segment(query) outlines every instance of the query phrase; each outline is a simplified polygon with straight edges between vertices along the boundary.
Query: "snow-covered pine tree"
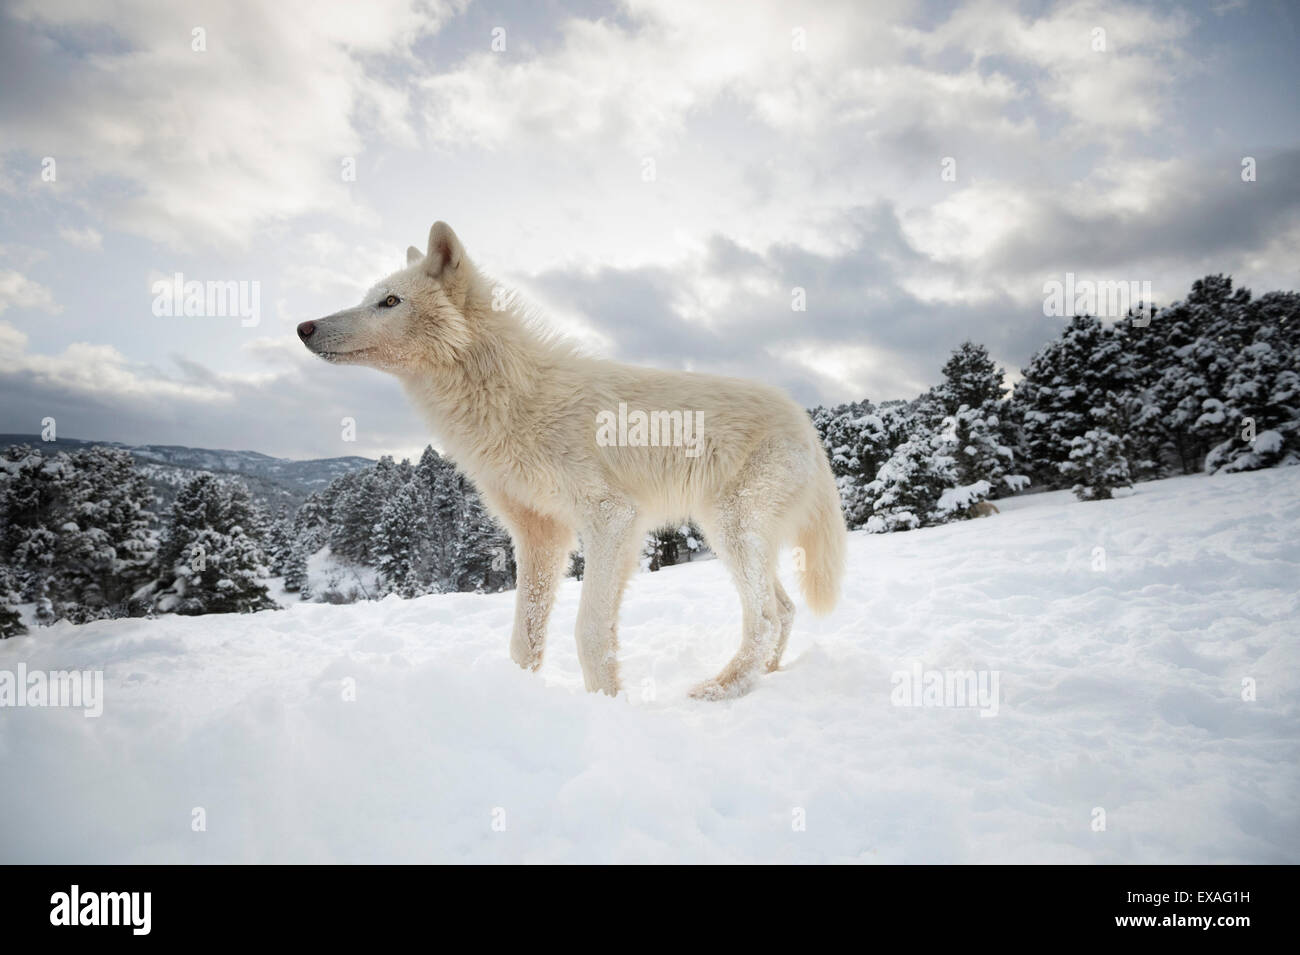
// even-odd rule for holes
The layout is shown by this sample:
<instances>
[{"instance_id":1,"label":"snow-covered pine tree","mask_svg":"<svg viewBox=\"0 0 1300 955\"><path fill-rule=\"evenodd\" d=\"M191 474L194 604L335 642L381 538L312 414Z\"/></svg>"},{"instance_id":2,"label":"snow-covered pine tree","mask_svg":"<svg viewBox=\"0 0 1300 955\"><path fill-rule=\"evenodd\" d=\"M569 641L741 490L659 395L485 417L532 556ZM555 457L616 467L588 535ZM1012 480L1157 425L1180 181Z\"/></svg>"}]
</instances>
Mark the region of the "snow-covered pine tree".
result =
<instances>
[{"instance_id":1,"label":"snow-covered pine tree","mask_svg":"<svg viewBox=\"0 0 1300 955\"><path fill-rule=\"evenodd\" d=\"M223 536L224 547L217 555L217 560L208 562L217 572L206 612L227 613L241 613L278 608L267 592L264 579L269 575L260 543L236 524ZM203 586L209 586L206 577Z\"/></svg>"},{"instance_id":2,"label":"snow-covered pine tree","mask_svg":"<svg viewBox=\"0 0 1300 955\"><path fill-rule=\"evenodd\" d=\"M918 402L918 411L926 415L928 423L948 439L950 452L956 464L958 487L972 488L982 480L990 487L976 499L1003 496L1024 486L1028 479L1012 473L1014 462L1014 432L1004 420L1008 403L1004 391L1005 372L993 362L984 346L966 341L955 350L943 367L943 381Z\"/></svg>"},{"instance_id":3,"label":"snow-covered pine tree","mask_svg":"<svg viewBox=\"0 0 1300 955\"><path fill-rule=\"evenodd\" d=\"M361 550L353 558L359 563L369 566L375 566L376 560L372 548L375 538L375 530L380 520L385 506L402 485L402 470L390 455L383 455L373 468L363 473L353 518L358 524L357 531Z\"/></svg>"},{"instance_id":4,"label":"snow-covered pine tree","mask_svg":"<svg viewBox=\"0 0 1300 955\"><path fill-rule=\"evenodd\" d=\"M126 615L130 596L152 577L157 543L151 528L153 516L147 508L152 495L145 477L135 468L133 457L126 450L97 446L70 454L64 484L64 520L60 527L58 551L55 560L58 593L69 609L65 616L77 623L106 616Z\"/></svg>"},{"instance_id":5,"label":"snow-covered pine tree","mask_svg":"<svg viewBox=\"0 0 1300 955\"><path fill-rule=\"evenodd\" d=\"M972 500L971 504L990 496L998 496L999 489L1004 494L1017 486L1017 481L1007 481L1015 457L1012 450L1000 441L998 416L991 409L986 412L963 405L953 414L944 419L941 434L947 445L948 454L954 459L957 487L973 487L982 482L986 489Z\"/></svg>"},{"instance_id":6,"label":"snow-covered pine tree","mask_svg":"<svg viewBox=\"0 0 1300 955\"><path fill-rule=\"evenodd\" d=\"M987 413L997 408L1004 398L1004 371L996 366L985 347L967 340L955 349L942 369L943 378L941 383L932 390L943 417L953 416L963 407Z\"/></svg>"},{"instance_id":7,"label":"snow-covered pine tree","mask_svg":"<svg viewBox=\"0 0 1300 955\"><path fill-rule=\"evenodd\" d=\"M49 626L58 620L58 614L48 593L49 578L44 578L39 588L35 601L36 606L34 611L36 622L41 626Z\"/></svg>"},{"instance_id":8,"label":"snow-covered pine tree","mask_svg":"<svg viewBox=\"0 0 1300 955\"><path fill-rule=\"evenodd\" d=\"M239 481L222 482L211 474L199 474L184 485L175 500L160 555L161 591L156 609L191 615L222 612L245 612L275 608L262 580L268 572L260 544L239 522L257 518L245 486Z\"/></svg>"},{"instance_id":9,"label":"snow-covered pine tree","mask_svg":"<svg viewBox=\"0 0 1300 955\"><path fill-rule=\"evenodd\" d=\"M55 580L55 560L58 548L58 535L42 524L24 529L13 552L11 561L17 577L23 602L34 602L44 599L50 603L51 613L55 612L52 590Z\"/></svg>"},{"instance_id":10,"label":"snow-covered pine tree","mask_svg":"<svg viewBox=\"0 0 1300 955\"><path fill-rule=\"evenodd\" d=\"M177 564L189 554L191 545L204 528L214 528L224 524L223 499L219 480L212 474L202 473L193 477L182 486L173 502L158 553L160 575L165 579L174 572Z\"/></svg>"},{"instance_id":11,"label":"snow-covered pine tree","mask_svg":"<svg viewBox=\"0 0 1300 955\"><path fill-rule=\"evenodd\" d=\"M1071 441L1070 460L1064 472L1073 476L1075 483L1071 489L1079 500L1102 500L1111 498L1115 488L1128 487L1132 484L1128 462L1124 454L1124 441L1108 430L1097 428L1075 437Z\"/></svg>"},{"instance_id":12,"label":"snow-covered pine tree","mask_svg":"<svg viewBox=\"0 0 1300 955\"><path fill-rule=\"evenodd\" d=\"M820 406L811 412L812 420L826 450L839 491L847 525L852 529L863 526L870 517L873 498L866 490L897 445L906 439L907 428L905 406L900 402L887 403L878 408L864 400L827 409Z\"/></svg>"},{"instance_id":13,"label":"snow-covered pine tree","mask_svg":"<svg viewBox=\"0 0 1300 955\"><path fill-rule=\"evenodd\" d=\"M1119 391L1113 393L1115 409L1120 415L1126 454L1134 480L1148 480L1166 476L1175 470L1167 445L1167 428L1162 411L1151 394L1154 383L1159 380L1161 367L1169 365L1173 352L1167 333L1169 324L1162 313L1151 303L1142 302L1130 308L1124 318L1115 323L1112 330L1122 350L1128 357L1128 380Z\"/></svg>"},{"instance_id":14,"label":"snow-covered pine tree","mask_svg":"<svg viewBox=\"0 0 1300 955\"><path fill-rule=\"evenodd\" d=\"M383 508L371 547L380 575L380 593L395 593L404 598L411 598L427 592L430 535L428 525L431 508L427 488L422 481L410 480L401 486Z\"/></svg>"},{"instance_id":15,"label":"snow-covered pine tree","mask_svg":"<svg viewBox=\"0 0 1300 955\"><path fill-rule=\"evenodd\" d=\"M127 600L135 588L150 578L155 543L150 527L150 491L126 451L97 447L46 457L38 450L28 447L9 448L0 475L0 561L9 565L25 600L44 600L52 620L66 617L78 622L127 612Z\"/></svg>"},{"instance_id":16,"label":"snow-covered pine tree","mask_svg":"<svg viewBox=\"0 0 1300 955\"><path fill-rule=\"evenodd\" d=\"M0 562L0 640L26 633L26 628L22 622L21 616L17 609L18 596L14 579L10 569Z\"/></svg>"},{"instance_id":17,"label":"snow-covered pine tree","mask_svg":"<svg viewBox=\"0 0 1300 955\"><path fill-rule=\"evenodd\" d=\"M911 529L943 522L952 516L940 508L941 497L956 484L956 466L942 439L918 423L917 432L899 446L880 469L874 481L866 489L873 502L873 513L865 525L868 532L877 533Z\"/></svg>"},{"instance_id":18,"label":"snow-covered pine tree","mask_svg":"<svg viewBox=\"0 0 1300 955\"><path fill-rule=\"evenodd\" d=\"M4 466L0 468L0 558L12 563L15 552L35 528L47 528L53 524L58 493L53 473L46 471L46 460L39 449L26 445L13 445L3 451Z\"/></svg>"},{"instance_id":19,"label":"snow-covered pine tree","mask_svg":"<svg viewBox=\"0 0 1300 955\"><path fill-rule=\"evenodd\" d=\"M663 567L688 562L700 546L701 532L690 522L678 525L667 525L648 534L641 555L645 567L652 572L657 571Z\"/></svg>"},{"instance_id":20,"label":"snow-covered pine tree","mask_svg":"<svg viewBox=\"0 0 1300 955\"><path fill-rule=\"evenodd\" d=\"M585 572L585 559L581 549L573 551L570 555L570 560L566 575L574 578L578 580L582 580Z\"/></svg>"},{"instance_id":21,"label":"snow-covered pine tree","mask_svg":"<svg viewBox=\"0 0 1300 955\"><path fill-rule=\"evenodd\" d=\"M273 576L283 576L293 545L293 521L287 514L281 514L272 521L267 533L265 551L269 573Z\"/></svg>"},{"instance_id":22,"label":"snow-covered pine tree","mask_svg":"<svg viewBox=\"0 0 1300 955\"><path fill-rule=\"evenodd\" d=\"M1250 470L1300 462L1300 349L1295 342L1295 330L1300 324L1300 293L1271 293L1251 304L1253 340L1239 349L1222 383L1223 399L1207 399L1193 429L1211 440L1218 439L1205 458L1205 472Z\"/></svg>"},{"instance_id":23,"label":"snow-covered pine tree","mask_svg":"<svg viewBox=\"0 0 1300 955\"><path fill-rule=\"evenodd\" d=\"M285 591L298 594L303 601L311 598L308 573L308 551L314 553L314 549L301 538L295 536L292 540L284 560L283 571Z\"/></svg>"},{"instance_id":24,"label":"snow-covered pine tree","mask_svg":"<svg viewBox=\"0 0 1300 955\"><path fill-rule=\"evenodd\" d=\"M265 551L265 542L269 535L272 522L262 505L254 500L246 484L237 478L231 478L222 482L225 495L224 506L224 516L228 525L239 527Z\"/></svg>"},{"instance_id":25,"label":"snow-covered pine tree","mask_svg":"<svg viewBox=\"0 0 1300 955\"><path fill-rule=\"evenodd\" d=\"M463 509L460 516L454 563L456 590L478 592L497 592L514 586L515 574L513 550L508 534L491 518L473 487L465 484L463 491Z\"/></svg>"},{"instance_id":26,"label":"snow-covered pine tree","mask_svg":"<svg viewBox=\"0 0 1300 955\"><path fill-rule=\"evenodd\" d=\"M1123 436L1134 450L1129 453L1138 461L1139 472L1150 477L1176 470L1192 474L1199 470L1208 451L1231 434L1227 416L1218 419L1206 403L1225 399L1225 383L1239 354L1253 339L1253 321L1249 290L1233 290L1231 278L1214 274L1194 282L1188 298L1161 309L1145 329L1135 329L1129 321L1119 323L1116 330L1127 352L1133 355L1136 387L1129 391L1140 399ZM1118 395L1127 389L1114 388Z\"/></svg>"},{"instance_id":27,"label":"snow-covered pine tree","mask_svg":"<svg viewBox=\"0 0 1300 955\"><path fill-rule=\"evenodd\" d=\"M292 526L292 542L293 554L301 556L305 566L306 559L329 544L332 512L335 489L340 479L336 479L322 491L314 492L303 503L293 517Z\"/></svg>"},{"instance_id":28,"label":"snow-covered pine tree","mask_svg":"<svg viewBox=\"0 0 1300 955\"><path fill-rule=\"evenodd\" d=\"M1099 426L1102 416L1115 416L1123 403L1120 398L1129 392L1133 378L1131 360L1117 334L1092 316L1074 316L1058 338L1035 354L1010 398L1021 426L1017 450L1018 470L1028 473L1035 483L1047 487L1065 486L1061 466L1069 462L1074 439Z\"/></svg>"},{"instance_id":29,"label":"snow-covered pine tree","mask_svg":"<svg viewBox=\"0 0 1300 955\"><path fill-rule=\"evenodd\" d=\"M370 538L378 516L377 495L371 493L371 468L342 475L333 482L328 525L328 543L331 553L346 560L361 563L367 559Z\"/></svg>"},{"instance_id":30,"label":"snow-covered pine tree","mask_svg":"<svg viewBox=\"0 0 1300 955\"><path fill-rule=\"evenodd\" d=\"M47 616L38 618L38 623L47 624L56 619L53 603L49 598L49 589L54 573L53 563L58 543L57 535L51 528L59 518L56 510L59 494L56 482L57 469L46 467L47 462L39 449L24 444L5 448L0 474L0 563L11 569L12 586L18 591L20 602L37 602L43 600Z\"/></svg>"},{"instance_id":31,"label":"snow-covered pine tree","mask_svg":"<svg viewBox=\"0 0 1300 955\"><path fill-rule=\"evenodd\" d=\"M416 469L416 478L427 487L430 512L428 522L429 534L426 588L431 591L453 591L457 589L456 576L457 541L460 533L461 515L464 509L464 483L451 463L437 454L431 446L426 448Z\"/></svg>"}]
</instances>

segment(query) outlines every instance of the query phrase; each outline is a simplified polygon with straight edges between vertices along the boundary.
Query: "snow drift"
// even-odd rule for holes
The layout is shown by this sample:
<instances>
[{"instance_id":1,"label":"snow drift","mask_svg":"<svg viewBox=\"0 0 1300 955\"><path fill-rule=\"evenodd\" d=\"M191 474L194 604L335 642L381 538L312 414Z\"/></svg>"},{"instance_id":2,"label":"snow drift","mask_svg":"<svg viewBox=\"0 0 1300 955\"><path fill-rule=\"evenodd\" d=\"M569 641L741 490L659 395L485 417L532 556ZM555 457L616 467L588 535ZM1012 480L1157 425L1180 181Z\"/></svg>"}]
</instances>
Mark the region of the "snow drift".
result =
<instances>
[{"instance_id":1,"label":"snow drift","mask_svg":"<svg viewBox=\"0 0 1300 955\"><path fill-rule=\"evenodd\" d=\"M342 606L303 604L282 612L56 625L0 644L0 668L103 669L104 715L90 720L74 708L0 708L0 757L8 798L0 817L1 862L1028 862L1300 862L1297 605L1300 574L1300 468L1149 482L1125 499L1078 504L1067 491L1005 500L997 517L886 536L852 533L844 601L827 619L799 612L785 667L738 702L696 703L685 692L735 652L740 606L717 561L699 562L634 577L622 613L623 695L616 700L584 693L572 636L579 584L563 584L541 674L522 673L506 656L514 594L452 594ZM987 719L976 706L896 706L899 673L998 673L998 712Z\"/></svg>"}]
</instances>

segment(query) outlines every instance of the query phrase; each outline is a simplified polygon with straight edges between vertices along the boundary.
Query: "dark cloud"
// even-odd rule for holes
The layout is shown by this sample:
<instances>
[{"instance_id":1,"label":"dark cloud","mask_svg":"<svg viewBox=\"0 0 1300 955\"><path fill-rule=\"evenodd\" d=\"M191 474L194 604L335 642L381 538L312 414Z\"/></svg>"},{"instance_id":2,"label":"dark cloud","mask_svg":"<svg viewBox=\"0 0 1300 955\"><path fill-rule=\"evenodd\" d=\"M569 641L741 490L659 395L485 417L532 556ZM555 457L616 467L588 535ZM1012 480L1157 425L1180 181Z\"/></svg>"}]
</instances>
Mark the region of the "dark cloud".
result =
<instances>
[{"instance_id":1,"label":"dark cloud","mask_svg":"<svg viewBox=\"0 0 1300 955\"><path fill-rule=\"evenodd\" d=\"M1139 213L1101 210L1092 215L1071 210L1055 195L1041 196L1015 234L988 255L985 263L996 268L1031 275L1065 271L1108 270L1125 272L1125 278L1144 264L1193 263L1215 256L1225 269L1293 230L1300 215L1300 149L1257 157L1257 182L1242 182L1241 156L1225 156L1193 166L1186 174L1156 190L1152 208Z\"/></svg>"},{"instance_id":2,"label":"dark cloud","mask_svg":"<svg viewBox=\"0 0 1300 955\"><path fill-rule=\"evenodd\" d=\"M534 279L549 298L579 313L615 343L615 357L632 362L762 378L784 387L806 406L857 399L909 398L935 380L949 351L969 338L983 343L1015 368L1060 329L1037 310L1018 305L1002 294L978 305L927 304L898 285L901 269L925 261L907 242L891 207L881 204L848 213L858 235L852 250L839 255L820 255L795 245L777 245L760 255L723 236L712 237L702 269L703 277L734 289L726 307L702 323L683 320L680 309L689 293L690 277L665 268L603 269L593 273L547 272ZM846 347L861 346L880 356L879 368L854 388L817 373L789 357L792 350L831 354ZM807 311L792 311L791 290L798 286L806 291ZM749 278L765 279L774 292L764 295L744 290Z\"/></svg>"},{"instance_id":3,"label":"dark cloud","mask_svg":"<svg viewBox=\"0 0 1300 955\"><path fill-rule=\"evenodd\" d=\"M280 457L301 458L403 452L426 444L432 439L393 378L376 371L315 363L263 380L222 380L220 397L122 393L106 385L92 389L67 384L31 370L0 369L0 433L39 433L43 417L54 417L61 437L258 451ZM190 374L176 381L187 384L212 383L219 377L193 363L185 363ZM340 421L345 415L356 420L356 442L343 441Z\"/></svg>"}]
</instances>

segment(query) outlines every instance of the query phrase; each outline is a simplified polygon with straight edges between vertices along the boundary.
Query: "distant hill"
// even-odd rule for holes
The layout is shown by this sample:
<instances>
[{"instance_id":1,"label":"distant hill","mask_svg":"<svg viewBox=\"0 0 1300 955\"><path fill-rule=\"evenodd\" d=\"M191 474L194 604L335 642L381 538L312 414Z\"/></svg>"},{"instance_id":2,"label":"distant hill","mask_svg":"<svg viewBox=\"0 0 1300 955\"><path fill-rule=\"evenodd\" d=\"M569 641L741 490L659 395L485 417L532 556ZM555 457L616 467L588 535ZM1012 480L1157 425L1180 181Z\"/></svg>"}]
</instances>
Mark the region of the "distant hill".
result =
<instances>
[{"instance_id":1,"label":"distant hill","mask_svg":"<svg viewBox=\"0 0 1300 955\"><path fill-rule=\"evenodd\" d=\"M100 445L124 449L130 452L153 486L162 506L169 506L180 486L197 473L206 472L221 475L238 475L248 486L251 493L274 513L282 509L294 510L314 491L324 488L336 477L375 464L372 459L354 456L299 461L279 458L251 451L218 450L166 445L129 445L118 442L61 438L44 442L39 435L0 434L0 449L16 444L30 444L49 454Z\"/></svg>"}]
</instances>

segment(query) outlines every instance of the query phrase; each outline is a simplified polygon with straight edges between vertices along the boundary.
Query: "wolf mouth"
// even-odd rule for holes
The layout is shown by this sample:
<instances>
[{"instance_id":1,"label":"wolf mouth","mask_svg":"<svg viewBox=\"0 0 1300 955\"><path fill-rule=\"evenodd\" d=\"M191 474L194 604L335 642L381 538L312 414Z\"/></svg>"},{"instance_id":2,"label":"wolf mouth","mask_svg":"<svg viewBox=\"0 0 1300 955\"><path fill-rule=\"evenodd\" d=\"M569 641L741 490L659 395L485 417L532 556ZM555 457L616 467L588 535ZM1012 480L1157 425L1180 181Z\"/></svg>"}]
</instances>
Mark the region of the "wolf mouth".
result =
<instances>
[{"instance_id":1,"label":"wolf mouth","mask_svg":"<svg viewBox=\"0 0 1300 955\"><path fill-rule=\"evenodd\" d=\"M373 348L363 348L347 351L315 351L314 354L329 362L336 363L341 359L356 356L363 356L376 350Z\"/></svg>"}]
</instances>

